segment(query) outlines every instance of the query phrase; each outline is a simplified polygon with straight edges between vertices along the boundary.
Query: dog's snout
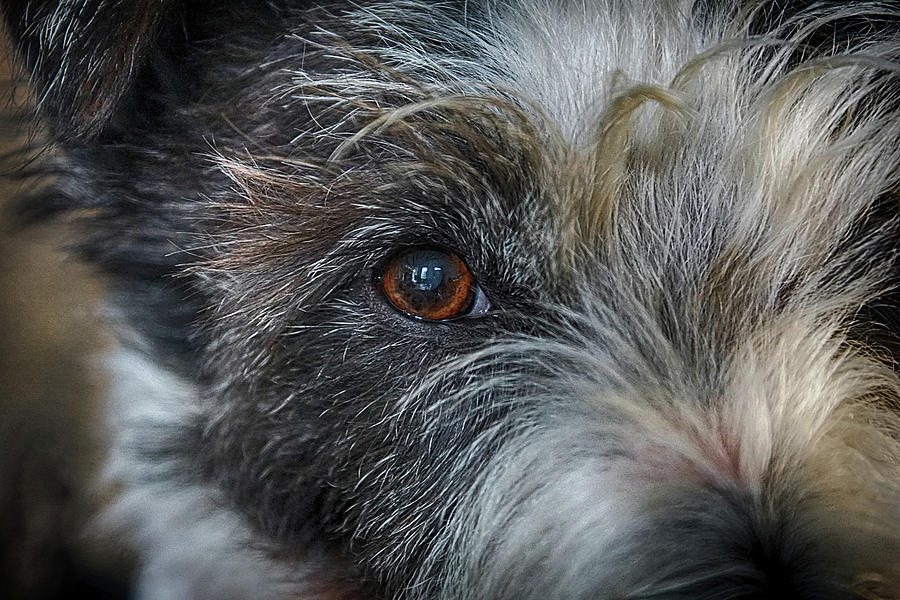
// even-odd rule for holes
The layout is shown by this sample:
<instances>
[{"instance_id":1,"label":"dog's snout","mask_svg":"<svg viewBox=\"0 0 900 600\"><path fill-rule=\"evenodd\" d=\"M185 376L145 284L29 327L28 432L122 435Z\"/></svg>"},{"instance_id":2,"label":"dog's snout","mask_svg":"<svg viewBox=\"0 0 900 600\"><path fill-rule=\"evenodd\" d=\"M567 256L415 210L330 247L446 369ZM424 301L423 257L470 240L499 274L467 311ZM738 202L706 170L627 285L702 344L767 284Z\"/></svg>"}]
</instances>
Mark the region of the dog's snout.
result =
<instances>
[{"instance_id":1,"label":"dog's snout","mask_svg":"<svg viewBox=\"0 0 900 600\"><path fill-rule=\"evenodd\" d=\"M592 480L583 472L559 478L553 490L536 491L520 506L531 506L529 510L503 516L493 544L481 544L492 549L490 556L480 556L482 584L488 581L486 599L594 600L598 598L647 598L673 600L717 600L725 598L747 600L838 600L878 596L863 572L855 570L859 558L873 550L860 543L861 531L848 534L828 506L787 494L783 499L759 498L737 488L720 489L684 482L646 483L595 475ZM865 585L873 596L863 595Z\"/></svg>"},{"instance_id":2,"label":"dog's snout","mask_svg":"<svg viewBox=\"0 0 900 600\"><path fill-rule=\"evenodd\" d=\"M790 346L798 338L786 337L760 357L747 356L740 362L744 375L762 383L756 398L752 387L736 374L733 389L715 403L675 404L660 398L610 395L608 388L585 386L580 394L560 394L556 404L542 397L542 415L531 417L542 424L503 447L484 479L491 482L491 490L476 490L451 527L458 535L473 589L493 600L593 600L599 598L788 600L890 598L884 573L896 568L886 557L899 555L900 550L890 537L890 524L872 517L885 513L877 494L859 494L860 482L878 477L858 450L851 419L841 408L817 399L804 406L800 391L816 388L814 384L750 372L771 367L778 345ZM784 360L802 354L785 349Z\"/></svg>"}]
</instances>

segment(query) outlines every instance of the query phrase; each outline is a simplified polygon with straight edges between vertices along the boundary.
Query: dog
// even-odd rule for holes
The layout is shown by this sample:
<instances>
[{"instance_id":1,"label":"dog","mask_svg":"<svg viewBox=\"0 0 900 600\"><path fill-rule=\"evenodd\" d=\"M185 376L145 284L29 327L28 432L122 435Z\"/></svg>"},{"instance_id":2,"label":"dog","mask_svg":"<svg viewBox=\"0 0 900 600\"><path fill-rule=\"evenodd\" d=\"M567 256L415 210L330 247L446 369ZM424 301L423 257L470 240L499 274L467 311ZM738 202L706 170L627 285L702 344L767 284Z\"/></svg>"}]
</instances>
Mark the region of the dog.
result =
<instances>
[{"instance_id":1,"label":"dog","mask_svg":"<svg viewBox=\"0 0 900 600\"><path fill-rule=\"evenodd\" d=\"M17 198L20 220L65 220L78 228L77 254L109 280L105 314L121 341L100 359L110 379L100 428L109 438L104 466L86 490L108 485L110 498L94 526L127 543L139 556L134 595L144 600L331 599L465 600L740 599L900 599L900 208L900 9L888 2L649 0L372 0L346 1L4 0L2 12L51 143L30 169L51 181Z\"/></svg>"}]
</instances>

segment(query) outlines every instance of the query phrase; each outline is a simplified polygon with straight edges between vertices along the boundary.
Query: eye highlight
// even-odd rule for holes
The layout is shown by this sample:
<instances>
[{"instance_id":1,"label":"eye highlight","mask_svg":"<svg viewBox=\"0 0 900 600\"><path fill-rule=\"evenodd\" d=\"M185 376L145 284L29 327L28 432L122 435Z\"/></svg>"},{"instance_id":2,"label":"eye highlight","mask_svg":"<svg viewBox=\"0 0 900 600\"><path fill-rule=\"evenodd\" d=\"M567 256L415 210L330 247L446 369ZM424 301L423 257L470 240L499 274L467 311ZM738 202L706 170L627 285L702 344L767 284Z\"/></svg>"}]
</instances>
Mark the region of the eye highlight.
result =
<instances>
[{"instance_id":1,"label":"eye highlight","mask_svg":"<svg viewBox=\"0 0 900 600\"><path fill-rule=\"evenodd\" d=\"M396 308L413 316L428 320L439 321L472 314L483 314L489 308L486 298L463 261L455 254L438 249L422 248L412 248L399 253L390 260L382 271L381 282L384 294Z\"/></svg>"}]
</instances>

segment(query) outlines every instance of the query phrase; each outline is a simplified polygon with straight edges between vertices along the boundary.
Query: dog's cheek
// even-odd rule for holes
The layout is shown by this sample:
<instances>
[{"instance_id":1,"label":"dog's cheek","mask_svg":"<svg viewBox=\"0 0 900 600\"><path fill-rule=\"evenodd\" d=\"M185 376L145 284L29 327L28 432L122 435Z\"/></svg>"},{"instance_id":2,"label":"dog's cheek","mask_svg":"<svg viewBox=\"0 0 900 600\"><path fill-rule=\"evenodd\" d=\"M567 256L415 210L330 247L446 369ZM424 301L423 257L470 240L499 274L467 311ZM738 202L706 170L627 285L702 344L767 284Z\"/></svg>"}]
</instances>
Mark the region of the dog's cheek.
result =
<instances>
[{"instance_id":1,"label":"dog's cheek","mask_svg":"<svg viewBox=\"0 0 900 600\"><path fill-rule=\"evenodd\" d=\"M378 438L377 420L401 394L400 389L408 376L404 369L410 364L423 361L429 350L427 345L388 338L364 305L335 302L333 308L324 302L313 315L288 321L269 337L250 335L254 328L248 323L233 322L228 333L219 332L232 341L226 354L212 353L208 359L207 378L225 393L209 392L210 424L206 448L218 477L265 529L280 538L302 538L308 530L321 526L321 513L331 513L334 487L322 484L338 470L353 470L354 451L371 444L368 438Z\"/></svg>"},{"instance_id":2,"label":"dog's cheek","mask_svg":"<svg viewBox=\"0 0 900 600\"><path fill-rule=\"evenodd\" d=\"M452 324L425 324L403 317L394 309L376 309L368 295L350 288L283 325L269 344L251 336L248 323L235 323L227 339L242 341L228 346L231 351L241 350L227 360L210 360L210 380L225 382L226 394L209 398L219 415L210 419L205 450L216 478L238 506L266 536L294 549L320 537L336 539L339 552L347 552L375 579L391 578L398 589L413 576L419 557L379 550L402 547L402 542L417 539L416 548L428 548L446 515L439 511L421 512L422 503L437 501L432 490L445 489L450 497L459 496L477 475L477 465L460 460L456 479L449 479L447 466L462 457L478 458L466 446L478 432L503 417L482 397L466 398L464 405L441 409L441 403L466 386L465 377L428 383L428 375L435 367L485 343L473 326L463 335ZM328 593L342 597L351 592L343 585L328 586ZM249 373L239 368L254 362L259 366ZM245 359L264 355L259 362Z\"/></svg>"}]
</instances>

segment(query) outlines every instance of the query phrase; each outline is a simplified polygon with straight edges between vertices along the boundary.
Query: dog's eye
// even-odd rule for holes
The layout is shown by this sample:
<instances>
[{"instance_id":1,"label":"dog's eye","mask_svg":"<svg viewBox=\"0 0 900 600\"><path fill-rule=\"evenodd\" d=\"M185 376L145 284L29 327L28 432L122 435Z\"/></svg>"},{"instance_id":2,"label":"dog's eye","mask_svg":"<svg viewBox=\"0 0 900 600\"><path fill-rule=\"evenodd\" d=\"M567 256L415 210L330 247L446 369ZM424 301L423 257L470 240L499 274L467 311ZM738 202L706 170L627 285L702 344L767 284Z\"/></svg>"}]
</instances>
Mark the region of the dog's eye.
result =
<instances>
[{"instance_id":1,"label":"dog's eye","mask_svg":"<svg viewBox=\"0 0 900 600\"><path fill-rule=\"evenodd\" d=\"M483 314L490 308L485 295L462 260L455 254L435 249L414 248L398 253L385 266L381 278L384 294L397 308L413 316L429 320L444 320L467 315Z\"/></svg>"}]
</instances>

